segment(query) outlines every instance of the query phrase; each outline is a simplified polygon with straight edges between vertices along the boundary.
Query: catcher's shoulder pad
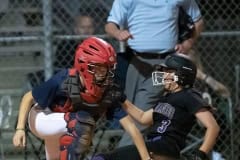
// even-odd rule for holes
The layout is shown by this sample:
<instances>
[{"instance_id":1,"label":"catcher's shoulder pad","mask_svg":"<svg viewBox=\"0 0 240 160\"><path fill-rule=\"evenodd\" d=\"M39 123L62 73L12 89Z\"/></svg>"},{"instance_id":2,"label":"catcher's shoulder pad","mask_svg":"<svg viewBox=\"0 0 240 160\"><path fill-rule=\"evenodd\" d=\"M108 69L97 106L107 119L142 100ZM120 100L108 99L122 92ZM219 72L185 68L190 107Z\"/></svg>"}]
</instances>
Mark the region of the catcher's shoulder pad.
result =
<instances>
[{"instance_id":1,"label":"catcher's shoulder pad","mask_svg":"<svg viewBox=\"0 0 240 160\"><path fill-rule=\"evenodd\" d=\"M81 92L84 92L84 88L80 80L79 73L74 69L70 69L69 71L69 75L67 79L64 82L61 87L62 87L63 91L68 95L71 100L73 108L75 111L89 107L99 107L99 104L91 104L87 103L83 100L81 96Z\"/></svg>"},{"instance_id":2,"label":"catcher's shoulder pad","mask_svg":"<svg viewBox=\"0 0 240 160\"><path fill-rule=\"evenodd\" d=\"M83 87L80 81L80 78L78 73L75 69L71 69L69 70L69 74L68 76L62 84L62 86L61 87L64 92L68 95L72 102L72 104L79 103L81 100L82 102L80 94L82 90L83 92Z\"/></svg>"}]
</instances>

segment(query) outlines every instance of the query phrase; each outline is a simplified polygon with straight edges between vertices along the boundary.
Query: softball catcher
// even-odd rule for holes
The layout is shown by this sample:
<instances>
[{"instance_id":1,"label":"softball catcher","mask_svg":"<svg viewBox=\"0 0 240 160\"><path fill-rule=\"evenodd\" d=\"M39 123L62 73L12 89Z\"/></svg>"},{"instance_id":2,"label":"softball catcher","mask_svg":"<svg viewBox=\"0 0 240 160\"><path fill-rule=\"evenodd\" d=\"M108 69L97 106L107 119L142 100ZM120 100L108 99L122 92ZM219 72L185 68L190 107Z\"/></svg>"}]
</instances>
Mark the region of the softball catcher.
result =
<instances>
[{"instance_id":1,"label":"softball catcher","mask_svg":"<svg viewBox=\"0 0 240 160\"><path fill-rule=\"evenodd\" d=\"M104 102L105 89L111 85L114 74L113 72L116 64L116 54L112 46L103 40L95 37L89 37L80 44L76 50L74 63L74 67L70 69L64 69L57 73L52 78L38 86L24 95L21 102L17 126L15 134L13 138L13 144L17 147L22 147L26 145L25 126L27 121L32 132L38 137L44 140L47 160L55 160L59 159L64 160L77 160L88 150L92 139L96 121L105 113L110 106L105 103Z\"/></svg>"}]
</instances>

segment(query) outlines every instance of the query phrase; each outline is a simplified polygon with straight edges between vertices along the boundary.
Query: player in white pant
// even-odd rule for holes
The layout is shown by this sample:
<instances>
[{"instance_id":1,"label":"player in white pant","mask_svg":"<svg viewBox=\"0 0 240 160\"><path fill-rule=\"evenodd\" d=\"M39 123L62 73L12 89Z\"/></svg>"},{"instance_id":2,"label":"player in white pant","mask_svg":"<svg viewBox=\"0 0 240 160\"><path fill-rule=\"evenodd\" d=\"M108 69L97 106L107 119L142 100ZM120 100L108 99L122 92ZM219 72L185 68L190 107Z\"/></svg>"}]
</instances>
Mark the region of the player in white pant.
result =
<instances>
[{"instance_id":1,"label":"player in white pant","mask_svg":"<svg viewBox=\"0 0 240 160\"><path fill-rule=\"evenodd\" d=\"M45 140L45 146L46 158L49 159L54 159L54 157L59 157L60 152L59 147L59 138L63 135L67 133L66 122L64 119L64 113L55 113L49 110L50 109L41 110L37 107L32 107L29 113L28 121L29 127L32 133L38 137Z\"/></svg>"},{"instance_id":2,"label":"player in white pant","mask_svg":"<svg viewBox=\"0 0 240 160\"><path fill-rule=\"evenodd\" d=\"M31 131L38 137L44 140L45 144L47 159L53 160L57 159L66 160L66 159L75 160L87 151L91 143L91 139L95 128L95 121L104 114L109 106L105 105L103 107L102 99L105 89L111 84L113 75L113 70L116 63L116 54L112 46L103 40L95 37L89 37L79 45L76 51L74 67L70 69L63 69L49 79L49 80L34 88L23 96L20 106L16 132L13 138L13 144L20 147L25 145L26 141L25 132L25 128L27 117L29 117L28 121Z\"/></svg>"}]
</instances>

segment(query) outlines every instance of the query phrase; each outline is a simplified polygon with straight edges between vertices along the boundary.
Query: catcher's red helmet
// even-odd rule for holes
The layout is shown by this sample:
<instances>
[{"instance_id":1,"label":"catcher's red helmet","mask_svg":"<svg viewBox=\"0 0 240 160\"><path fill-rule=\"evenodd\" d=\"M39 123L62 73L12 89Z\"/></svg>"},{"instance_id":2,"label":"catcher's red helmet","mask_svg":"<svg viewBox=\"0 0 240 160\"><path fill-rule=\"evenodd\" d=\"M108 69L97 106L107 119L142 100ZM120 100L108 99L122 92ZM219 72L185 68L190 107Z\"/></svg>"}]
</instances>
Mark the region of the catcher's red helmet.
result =
<instances>
[{"instance_id":1,"label":"catcher's red helmet","mask_svg":"<svg viewBox=\"0 0 240 160\"><path fill-rule=\"evenodd\" d=\"M116 61L116 54L113 48L110 44L103 40L99 38L95 37L89 37L80 44L77 48L75 55L74 66L79 72L84 82L85 87L87 92L83 93L82 92L82 96L87 102L91 103L95 103L99 100L100 100L104 91L104 90L114 76L113 71L115 69ZM100 81L96 79L96 77L94 71L94 67L98 67L96 66L103 66L107 68L107 75L102 79Z\"/></svg>"}]
</instances>

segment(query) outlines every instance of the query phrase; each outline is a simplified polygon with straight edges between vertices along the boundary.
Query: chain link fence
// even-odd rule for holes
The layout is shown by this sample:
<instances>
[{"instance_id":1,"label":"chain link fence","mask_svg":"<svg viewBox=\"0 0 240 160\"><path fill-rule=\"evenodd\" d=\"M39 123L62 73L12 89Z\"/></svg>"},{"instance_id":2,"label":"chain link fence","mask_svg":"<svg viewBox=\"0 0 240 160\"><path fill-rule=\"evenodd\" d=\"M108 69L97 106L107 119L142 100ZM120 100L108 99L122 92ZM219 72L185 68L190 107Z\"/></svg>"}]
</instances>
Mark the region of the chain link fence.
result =
<instances>
[{"instance_id":1,"label":"chain link fence","mask_svg":"<svg viewBox=\"0 0 240 160\"><path fill-rule=\"evenodd\" d=\"M10 159L10 157L21 157L25 159L40 159L44 156L41 142L33 136L29 134L30 138L28 148L25 152L21 150L14 150L11 139L13 135L20 99L24 92L34 86L47 79L59 68L70 67L73 62L73 56L76 45L89 34L104 38L113 44L117 51L121 48L118 42L107 37L104 32L104 25L113 1L111 0L70 0L46 0L42 1L38 0L0 0L0 65L0 97L10 96L13 109L10 122L10 127L1 126L0 132L1 144L6 144L1 150L2 158ZM227 160L239 160L240 156L239 152L240 148L240 118L239 120L240 110L239 98L240 72L240 4L238 0L232 0L228 1L224 0L198 0L205 22L205 29L195 46L195 50L199 55L204 71L226 86L230 90L231 96L227 98L222 97L221 95L205 84L197 83L197 87L210 96L211 103L217 108L215 114L221 127L221 132L212 155L221 157ZM93 143L93 148L86 159L88 159L94 154L101 151L108 151L114 149L123 132L116 124L102 119L99 124ZM200 125L196 125L189 136L188 147L183 150L183 152L190 152L202 142L203 129ZM30 144L35 145L35 150ZM78 28L85 28L83 31Z\"/></svg>"}]
</instances>

